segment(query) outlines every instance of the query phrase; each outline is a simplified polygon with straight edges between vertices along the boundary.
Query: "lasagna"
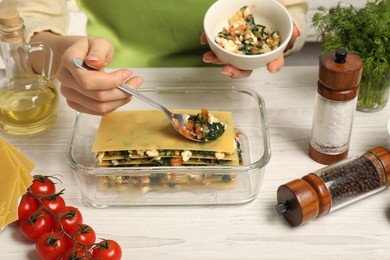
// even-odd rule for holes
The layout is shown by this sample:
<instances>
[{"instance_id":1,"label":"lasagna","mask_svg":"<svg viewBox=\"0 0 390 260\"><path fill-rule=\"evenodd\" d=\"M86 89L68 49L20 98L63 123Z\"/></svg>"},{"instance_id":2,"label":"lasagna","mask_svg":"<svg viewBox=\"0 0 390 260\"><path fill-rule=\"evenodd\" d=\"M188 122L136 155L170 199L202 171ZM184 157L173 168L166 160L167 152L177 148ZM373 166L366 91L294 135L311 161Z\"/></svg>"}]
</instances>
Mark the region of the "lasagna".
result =
<instances>
[{"instance_id":1,"label":"lasagna","mask_svg":"<svg viewBox=\"0 0 390 260\"><path fill-rule=\"evenodd\" d=\"M219 130L223 126L222 134L211 142L202 143L189 140L179 135L161 111L148 110L117 111L102 117L92 149L96 156L96 164L101 167L161 167L182 166L236 166L242 163L241 151L237 133L230 112L220 111L209 111L202 109L201 113L194 110L181 110L173 112L188 114L190 118L195 118L202 114L212 115L213 120L206 128L212 128L212 123L218 122ZM235 175L229 174L223 174L181 173L179 167L170 173L150 173L121 176L104 176L102 182L105 188L109 187L124 188L135 187L147 191L151 189L168 189L201 186L207 186L214 187L215 185L227 187L235 186ZM197 127L189 127L192 131ZM203 127L206 127L205 121Z\"/></svg>"}]
</instances>

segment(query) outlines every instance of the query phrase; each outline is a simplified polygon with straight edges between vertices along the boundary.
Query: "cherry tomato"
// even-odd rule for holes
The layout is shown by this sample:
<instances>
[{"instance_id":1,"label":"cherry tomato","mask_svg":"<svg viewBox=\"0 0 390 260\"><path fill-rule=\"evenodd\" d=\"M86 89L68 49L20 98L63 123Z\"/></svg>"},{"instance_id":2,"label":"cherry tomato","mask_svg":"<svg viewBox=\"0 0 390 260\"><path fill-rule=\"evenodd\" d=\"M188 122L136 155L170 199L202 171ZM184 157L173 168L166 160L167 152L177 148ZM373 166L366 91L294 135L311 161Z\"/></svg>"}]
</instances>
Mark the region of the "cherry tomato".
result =
<instances>
[{"instance_id":1,"label":"cherry tomato","mask_svg":"<svg viewBox=\"0 0 390 260\"><path fill-rule=\"evenodd\" d=\"M51 260L58 259L58 257L65 254L68 248L67 240L65 236L62 232L58 232L52 231L51 232L47 232L42 234L39 238L36 244L36 250L41 260Z\"/></svg>"},{"instance_id":2,"label":"cherry tomato","mask_svg":"<svg viewBox=\"0 0 390 260\"><path fill-rule=\"evenodd\" d=\"M20 224L20 230L23 235L28 239L35 241L44 233L52 230L53 226L52 225L52 216L46 212L42 212L38 210L39 211L31 212L26 215L22 222Z\"/></svg>"},{"instance_id":3,"label":"cherry tomato","mask_svg":"<svg viewBox=\"0 0 390 260\"><path fill-rule=\"evenodd\" d=\"M33 177L33 181L30 187L29 188L30 192L31 192L37 195L44 194L55 194L55 185L49 176L35 175Z\"/></svg>"},{"instance_id":4,"label":"cherry tomato","mask_svg":"<svg viewBox=\"0 0 390 260\"><path fill-rule=\"evenodd\" d=\"M92 255L92 257L97 259L104 260L117 260L121 259L122 253L121 247L120 247L118 243L113 240L104 240L100 242L93 248Z\"/></svg>"},{"instance_id":5,"label":"cherry tomato","mask_svg":"<svg viewBox=\"0 0 390 260\"><path fill-rule=\"evenodd\" d=\"M72 206L66 206L62 208L57 212L57 216L59 217L59 221L55 221L53 226L55 230L59 231L63 230L68 233L73 227L83 223L83 218L81 212L76 208Z\"/></svg>"},{"instance_id":6,"label":"cherry tomato","mask_svg":"<svg viewBox=\"0 0 390 260\"><path fill-rule=\"evenodd\" d=\"M60 193L56 193L58 194L48 195L46 196L41 199L43 205L51 211L51 212L56 213L61 209L65 207L66 205L65 201L61 195L60 197Z\"/></svg>"},{"instance_id":7,"label":"cherry tomato","mask_svg":"<svg viewBox=\"0 0 390 260\"><path fill-rule=\"evenodd\" d=\"M82 247L70 247L66 252L66 253L58 258L58 260L87 260L92 259L92 256L90 252L86 249Z\"/></svg>"},{"instance_id":8,"label":"cherry tomato","mask_svg":"<svg viewBox=\"0 0 390 260\"><path fill-rule=\"evenodd\" d=\"M20 202L18 206L18 222L20 223L24 218L27 214L36 211L38 208L38 201L34 198L26 194L24 195L23 195Z\"/></svg>"},{"instance_id":9,"label":"cherry tomato","mask_svg":"<svg viewBox=\"0 0 390 260\"><path fill-rule=\"evenodd\" d=\"M79 224L81 225L74 226L68 233L68 235L72 238L68 240L68 244L72 247L77 244L77 242L90 247L95 243L96 239L96 234L92 227L86 224Z\"/></svg>"}]
</instances>

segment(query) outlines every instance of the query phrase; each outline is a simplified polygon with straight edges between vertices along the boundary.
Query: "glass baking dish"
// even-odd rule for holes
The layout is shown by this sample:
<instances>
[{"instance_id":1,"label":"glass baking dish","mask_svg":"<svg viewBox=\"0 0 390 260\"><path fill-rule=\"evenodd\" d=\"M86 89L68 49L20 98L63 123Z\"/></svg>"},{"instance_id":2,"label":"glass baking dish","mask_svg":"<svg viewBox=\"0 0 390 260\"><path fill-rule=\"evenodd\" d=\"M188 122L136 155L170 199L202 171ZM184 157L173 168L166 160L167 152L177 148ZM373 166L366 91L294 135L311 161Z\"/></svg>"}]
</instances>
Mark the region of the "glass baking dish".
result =
<instances>
[{"instance_id":1,"label":"glass baking dish","mask_svg":"<svg viewBox=\"0 0 390 260\"><path fill-rule=\"evenodd\" d=\"M195 205L218 204L234 204L248 202L256 198L262 183L265 167L271 156L264 101L257 93L249 89L222 86L198 85L194 86L178 87L173 84L162 85L161 82L158 88L141 88L139 91L162 104L169 109L190 109L199 110L203 107L211 111L231 111L236 128L240 133L239 141L242 152L242 158L243 164L239 166L182 166L126 167L97 167L96 154L91 151L97 129L100 121L100 117L86 114L78 113L75 119L67 153L67 160L74 173L83 201L95 207L121 206L130 205ZM178 185L169 185L160 189L148 188L148 185L136 185L130 180L147 178L166 178L172 174L190 179L212 179L229 180L234 179L234 185L225 185L221 186L209 185L206 180L199 185L182 186ZM120 108L119 110L150 110L155 108L134 97L130 103Z\"/></svg>"}]
</instances>

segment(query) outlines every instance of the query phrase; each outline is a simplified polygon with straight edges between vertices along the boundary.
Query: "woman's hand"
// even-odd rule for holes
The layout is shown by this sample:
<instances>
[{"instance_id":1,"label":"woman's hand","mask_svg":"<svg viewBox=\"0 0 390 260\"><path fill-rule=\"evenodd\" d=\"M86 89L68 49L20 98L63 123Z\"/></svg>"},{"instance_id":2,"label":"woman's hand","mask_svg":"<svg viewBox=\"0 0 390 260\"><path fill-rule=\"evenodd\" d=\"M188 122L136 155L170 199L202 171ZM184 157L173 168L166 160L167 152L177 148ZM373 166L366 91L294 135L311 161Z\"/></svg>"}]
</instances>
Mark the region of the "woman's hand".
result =
<instances>
[{"instance_id":1,"label":"woman's hand","mask_svg":"<svg viewBox=\"0 0 390 260\"><path fill-rule=\"evenodd\" d=\"M235 67L231 65L226 65L222 67L221 73L224 75L228 77L236 79L241 78L245 78L250 76L252 72L252 70L242 70ZM223 65L224 63L218 59L216 55L211 51L209 51L203 54L203 61L206 63ZM200 41L202 45L206 45L207 43L207 39L205 33L201 33Z\"/></svg>"},{"instance_id":2,"label":"woman's hand","mask_svg":"<svg viewBox=\"0 0 390 260\"><path fill-rule=\"evenodd\" d=\"M137 76L133 76L133 71L126 69L122 69L111 72L104 72L103 70L106 64L110 63L114 54L113 48L110 42L102 38L82 37L70 44L62 56L56 73L56 77L61 83L60 91L65 98L69 106L80 112L97 115L105 115L111 112L127 103L131 100L131 96L117 88L118 85L124 82L131 88L136 89L143 83L143 79ZM101 71L87 71L77 68L72 61L73 57L81 58L90 67Z\"/></svg>"},{"instance_id":3,"label":"woman's hand","mask_svg":"<svg viewBox=\"0 0 390 260\"><path fill-rule=\"evenodd\" d=\"M266 65L269 72L274 73L278 72L284 65L284 55L282 55L273 61ZM296 40L300 35L300 32L297 26L294 24L293 28L293 32L290 40L287 46L285 51L291 49L294 44Z\"/></svg>"},{"instance_id":4,"label":"woman's hand","mask_svg":"<svg viewBox=\"0 0 390 260\"><path fill-rule=\"evenodd\" d=\"M230 65L225 65L220 72L224 75L235 79L249 77L253 70L241 70ZM267 64L267 68L269 72L274 73L278 72L284 65L284 55L282 55L275 60ZM218 64L223 64L216 56L211 50L203 55L203 60L205 63ZM298 28L294 24L292 36L286 50L292 47L295 41L300 34ZM205 35L203 32L200 40L201 44L207 44L207 40Z\"/></svg>"}]
</instances>

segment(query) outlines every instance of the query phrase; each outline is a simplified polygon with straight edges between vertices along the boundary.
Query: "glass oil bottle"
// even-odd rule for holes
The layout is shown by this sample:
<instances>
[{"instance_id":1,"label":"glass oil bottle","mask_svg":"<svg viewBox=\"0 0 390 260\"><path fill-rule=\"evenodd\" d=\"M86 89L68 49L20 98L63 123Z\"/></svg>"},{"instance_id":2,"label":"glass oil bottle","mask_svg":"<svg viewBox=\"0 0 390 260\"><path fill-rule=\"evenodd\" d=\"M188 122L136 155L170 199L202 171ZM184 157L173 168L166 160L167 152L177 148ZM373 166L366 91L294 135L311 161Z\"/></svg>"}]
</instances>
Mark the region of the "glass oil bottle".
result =
<instances>
[{"instance_id":1,"label":"glass oil bottle","mask_svg":"<svg viewBox=\"0 0 390 260\"><path fill-rule=\"evenodd\" d=\"M41 43L28 45L25 40L24 35L24 23L17 10L13 8L2 8L0 11L0 42L3 60L5 64L5 77L2 81L0 87L0 129L7 134L20 136L33 135L40 133L48 129L56 122L58 101L58 93L55 84L50 80L50 76L52 60L52 50L47 46ZM43 67L41 74L37 74L33 70L29 60L29 55L33 52L41 52L42 55Z\"/></svg>"},{"instance_id":2,"label":"glass oil bottle","mask_svg":"<svg viewBox=\"0 0 390 260\"><path fill-rule=\"evenodd\" d=\"M390 186L390 151L382 146L377 146L357 156L345 159L308 174L299 179L293 180L279 187L277 191L277 201L276 210L281 215L293 226L300 226L310 221L353 203L384 190Z\"/></svg>"}]
</instances>

